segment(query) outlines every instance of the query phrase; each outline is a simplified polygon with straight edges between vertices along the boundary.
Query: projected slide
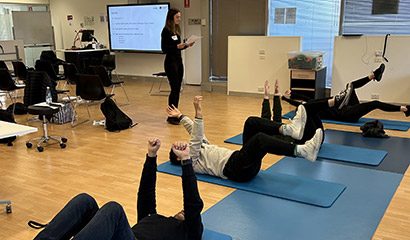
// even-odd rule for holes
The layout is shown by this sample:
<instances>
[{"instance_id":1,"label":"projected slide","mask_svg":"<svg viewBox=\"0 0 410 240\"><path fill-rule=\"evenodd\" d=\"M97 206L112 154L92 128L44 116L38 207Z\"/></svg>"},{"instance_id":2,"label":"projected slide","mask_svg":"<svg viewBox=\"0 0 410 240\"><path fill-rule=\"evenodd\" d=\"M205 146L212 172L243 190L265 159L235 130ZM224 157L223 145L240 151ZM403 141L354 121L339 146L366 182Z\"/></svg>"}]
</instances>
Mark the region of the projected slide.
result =
<instances>
[{"instance_id":1,"label":"projected slide","mask_svg":"<svg viewBox=\"0 0 410 240\"><path fill-rule=\"evenodd\" d=\"M134 5L111 5L107 6L109 21L110 48L113 50L159 52L161 51L161 32L165 24L166 17L169 7L168 3L164 3L160 4Z\"/></svg>"}]
</instances>

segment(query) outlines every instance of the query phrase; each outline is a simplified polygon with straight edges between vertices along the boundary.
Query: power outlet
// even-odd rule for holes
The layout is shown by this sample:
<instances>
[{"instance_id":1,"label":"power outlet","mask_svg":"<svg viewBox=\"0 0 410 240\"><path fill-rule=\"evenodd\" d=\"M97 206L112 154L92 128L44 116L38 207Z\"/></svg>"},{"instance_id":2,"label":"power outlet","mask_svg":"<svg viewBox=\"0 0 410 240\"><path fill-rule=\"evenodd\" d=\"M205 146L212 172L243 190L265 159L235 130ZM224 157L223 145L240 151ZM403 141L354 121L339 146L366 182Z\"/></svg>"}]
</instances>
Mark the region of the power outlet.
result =
<instances>
[{"instance_id":1,"label":"power outlet","mask_svg":"<svg viewBox=\"0 0 410 240\"><path fill-rule=\"evenodd\" d=\"M264 92L264 86L258 86L258 92Z\"/></svg>"},{"instance_id":2,"label":"power outlet","mask_svg":"<svg viewBox=\"0 0 410 240\"><path fill-rule=\"evenodd\" d=\"M372 93L371 95L371 99L378 100L379 98L379 94L377 93Z\"/></svg>"},{"instance_id":3,"label":"power outlet","mask_svg":"<svg viewBox=\"0 0 410 240\"><path fill-rule=\"evenodd\" d=\"M374 62L377 63L381 63L383 60L383 58L381 57L375 57Z\"/></svg>"}]
</instances>

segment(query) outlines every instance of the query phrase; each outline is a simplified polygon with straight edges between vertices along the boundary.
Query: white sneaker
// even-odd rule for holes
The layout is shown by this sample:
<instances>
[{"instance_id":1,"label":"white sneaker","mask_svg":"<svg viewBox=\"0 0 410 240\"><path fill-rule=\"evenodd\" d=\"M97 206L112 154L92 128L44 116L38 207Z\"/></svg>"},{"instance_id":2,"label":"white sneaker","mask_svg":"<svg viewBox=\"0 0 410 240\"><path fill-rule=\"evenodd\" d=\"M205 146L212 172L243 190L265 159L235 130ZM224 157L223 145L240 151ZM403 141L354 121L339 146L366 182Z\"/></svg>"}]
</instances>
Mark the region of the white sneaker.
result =
<instances>
[{"instance_id":1,"label":"white sneaker","mask_svg":"<svg viewBox=\"0 0 410 240\"><path fill-rule=\"evenodd\" d=\"M320 128L318 128L313 138L306 142L305 143L305 144L301 146L301 155L306 159L312 162L315 162L317 158L318 153L322 143L323 137L323 130Z\"/></svg>"},{"instance_id":2,"label":"white sneaker","mask_svg":"<svg viewBox=\"0 0 410 240\"><path fill-rule=\"evenodd\" d=\"M291 133L290 136L295 139L299 140L302 139L306 122L307 116L305 108L303 105L299 105L297 109L295 117L292 120L291 119L289 124L287 124L287 127L291 129Z\"/></svg>"}]
</instances>

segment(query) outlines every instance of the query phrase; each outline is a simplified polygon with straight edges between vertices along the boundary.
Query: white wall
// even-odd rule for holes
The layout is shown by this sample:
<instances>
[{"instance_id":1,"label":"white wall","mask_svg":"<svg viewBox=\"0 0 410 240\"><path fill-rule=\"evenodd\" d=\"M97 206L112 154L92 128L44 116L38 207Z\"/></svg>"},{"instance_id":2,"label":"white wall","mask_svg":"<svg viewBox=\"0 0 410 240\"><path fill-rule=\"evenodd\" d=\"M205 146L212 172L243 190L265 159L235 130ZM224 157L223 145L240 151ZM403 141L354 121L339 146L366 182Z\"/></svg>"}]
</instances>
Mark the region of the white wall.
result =
<instances>
[{"instance_id":1,"label":"white wall","mask_svg":"<svg viewBox=\"0 0 410 240\"><path fill-rule=\"evenodd\" d=\"M258 87L263 87L265 80L269 80L272 91L275 78L279 79L280 88L282 92L290 88L290 79L287 58L287 52L292 51L299 51L301 46L301 37L248 36L229 36L228 41L228 95L234 93L264 93L258 91ZM265 56L261 57L260 50L265 51Z\"/></svg>"},{"instance_id":2,"label":"white wall","mask_svg":"<svg viewBox=\"0 0 410 240\"><path fill-rule=\"evenodd\" d=\"M395 35L388 38L387 46L385 55L389 62L385 62L386 68L381 82L376 82L373 81L365 86L356 91L360 100L365 101L370 101L372 94L377 94L380 96L379 100L385 102L410 104L410 63L409 59L410 53L410 36L399 36ZM359 37L335 37L332 83L332 95L336 94L345 87L348 82L366 76L379 66L381 62L375 62L375 51L378 50L382 51L384 43L384 36L363 36Z\"/></svg>"},{"instance_id":3,"label":"white wall","mask_svg":"<svg viewBox=\"0 0 410 240\"><path fill-rule=\"evenodd\" d=\"M80 22L84 22L84 16L94 16L95 22L93 26L86 26L86 28L94 29L97 39L105 45L109 45L108 28L107 23L100 23L99 18L102 13L106 15L106 5L115 4L127 4L128 0L87 0L89 1L77 0L64 1L60 0L50 0L50 9L52 17L52 23L55 29L56 41L56 49L66 49L71 47L73 43L73 39L75 35L74 29L80 29ZM163 71L164 55L160 54L130 53L116 53L117 69L118 74L141 76L152 76L153 73ZM201 78L201 56L200 54L201 44L200 40L193 48L183 51L183 57L185 69L185 79L187 83L191 83L191 79L196 81ZM188 26L187 21L187 17L196 18L200 18L200 10L199 2L195 1L191 1L191 8L184 8L184 0L170 0L171 6L179 9L184 20L181 24L183 31L184 37L188 37L193 34L200 35L200 26L196 25ZM68 26L67 15L73 15L73 21L72 26Z\"/></svg>"}]
</instances>

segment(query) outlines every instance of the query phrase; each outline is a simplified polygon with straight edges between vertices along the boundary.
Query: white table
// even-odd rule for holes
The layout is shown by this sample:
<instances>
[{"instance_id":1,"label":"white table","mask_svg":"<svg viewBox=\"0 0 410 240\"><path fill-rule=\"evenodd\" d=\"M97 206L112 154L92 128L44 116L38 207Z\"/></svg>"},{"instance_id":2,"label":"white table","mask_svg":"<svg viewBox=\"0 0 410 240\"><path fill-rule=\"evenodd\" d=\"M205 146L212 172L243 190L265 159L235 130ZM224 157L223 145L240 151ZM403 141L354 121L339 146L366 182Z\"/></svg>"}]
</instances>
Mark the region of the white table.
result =
<instances>
[{"instance_id":1,"label":"white table","mask_svg":"<svg viewBox=\"0 0 410 240\"><path fill-rule=\"evenodd\" d=\"M2 121L0 119L0 139L15 136L20 136L31 133L36 132L37 132L37 128L19 124ZM11 205L11 201L9 200L0 200L0 204L7 204L6 209L7 214L12 212Z\"/></svg>"},{"instance_id":2,"label":"white table","mask_svg":"<svg viewBox=\"0 0 410 240\"><path fill-rule=\"evenodd\" d=\"M0 121L0 139L15 136L20 136L31 133L36 132L37 132L37 128L19 124L7 122L5 121Z\"/></svg>"}]
</instances>

